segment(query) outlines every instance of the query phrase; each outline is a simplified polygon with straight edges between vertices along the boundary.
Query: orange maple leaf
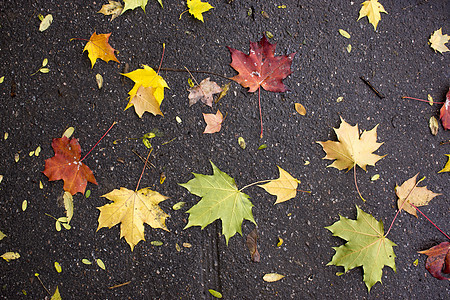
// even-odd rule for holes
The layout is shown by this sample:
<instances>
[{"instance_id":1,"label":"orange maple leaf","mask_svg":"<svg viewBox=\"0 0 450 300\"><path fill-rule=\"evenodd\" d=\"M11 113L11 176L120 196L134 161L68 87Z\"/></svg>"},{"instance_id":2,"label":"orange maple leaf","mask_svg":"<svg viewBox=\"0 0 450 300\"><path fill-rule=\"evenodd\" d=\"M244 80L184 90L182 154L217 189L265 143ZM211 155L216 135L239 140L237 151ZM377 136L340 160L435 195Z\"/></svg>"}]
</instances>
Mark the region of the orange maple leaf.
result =
<instances>
[{"instance_id":1,"label":"orange maple leaf","mask_svg":"<svg viewBox=\"0 0 450 300\"><path fill-rule=\"evenodd\" d=\"M120 63L114 54L115 49L111 47L111 46L108 42L111 33L107 34L97 34L94 32L86 45L83 50L83 52L87 50L88 52L88 56L91 62L92 68L98 58L103 60L106 62L112 60Z\"/></svg>"},{"instance_id":2,"label":"orange maple leaf","mask_svg":"<svg viewBox=\"0 0 450 300\"><path fill-rule=\"evenodd\" d=\"M64 182L64 190L69 192L73 195L79 192L84 194L88 181L97 185L97 183L92 171L85 164L80 161L81 152L81 148L76 138L70 140L64 136L61 138L55 138L52 142L52 147L55 153L54 157L50 158L45 161L45 168L43 172L49 179L49 181L53 181L62 179Z\"/></svg>"},{"instance_id":3,"label":"orange maple leaf","mask_svg":"<svg viewBox=\"0 0 450 300\"><path fill-rule=\"evenodd\" d=\"M221 125L223 121L223 116L219 109L216 114L207 114L203 113L203 116L205 121L207 125L203 133L215 133L220 131L221 129Z\"/></svg>"}]
</instances>

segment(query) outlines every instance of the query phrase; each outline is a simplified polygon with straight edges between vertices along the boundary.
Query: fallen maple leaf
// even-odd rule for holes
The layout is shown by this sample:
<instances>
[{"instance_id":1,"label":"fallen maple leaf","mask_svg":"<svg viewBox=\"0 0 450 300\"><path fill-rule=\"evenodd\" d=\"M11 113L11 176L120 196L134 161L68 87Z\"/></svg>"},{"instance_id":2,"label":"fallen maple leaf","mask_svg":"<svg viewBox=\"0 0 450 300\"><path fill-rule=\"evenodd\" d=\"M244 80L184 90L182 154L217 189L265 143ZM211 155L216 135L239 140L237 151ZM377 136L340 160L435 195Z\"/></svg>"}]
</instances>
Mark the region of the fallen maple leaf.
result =
<instances>
[{"instance_id":1,"label":"fallen maple leaf","mask_svg":"<svg viewBox=\"0 0 450 300\"><path fill-rule=\"evenodd\" d=\"M323 148L327 155L323 159L335 160L329 167L333 167L341 170L346 168L349 170L357 165L366 171L366 166L369 165L374 166L376 162L385 156L381 156L371 153L378 149L383 143L376 142L377 138L377 124L371 131L365 131L359 136L358 125L352 126L346 122L341 118L341 124L339 128L334 128L336 134L339 142L332 141L318 142Z\"/></svg>"},{"instance_id":2,"label":"fallen maple leaf","mask_svg":"<svg viewBox=\"0 0 450 300\"><path fill-rule=\"evenodd\" d=\"M205 121L207 125L203 133L215 133L220 131L221 129L221 125L223 121L223 117L222 113L218 110L216 114L207 114L203 113L203 116Z\"/></svg>"},{"instance_id":3,"label":"fallen maple leaf","mask_svg":"<svg viewBox=\"0 0 450 300\"><path fill-rule=\"evenodd\" d=\"M340 216L340 220L325 228L332 232L333 236L337 236L347 241L347 243L338 247L332 247L336 252L332 259L327 265L343 266L346 272L351 269L362 266L364 271L364 281L369 291L376 282L381 282L382 270L385 266L389 266L395 271L395 255L392 247L397 245L385 237L384 232L384 227L381 221L378 222L372 215L366 213L357 206L357 219L353 220Z\"/></svg>"},{"instance_id":4,"label":"fallen maple leaf","mask_svg":"<svg viewBox=\"0 0 450 300\"><path fill-rule=\"evenodd\" d=\"M443 126L446 130L450 129L450 87L449 90L446 95L446 100L440 110L440 118Z\"/></svg>"},{"instance_id":5,"label":"fallen maple leaf","mask_svg":"<svg viewBox=\"0 0 450 300\"><path fill-rule=\"evenodd\" d=\"M108 41L111 33L107 34L97 34L94 32L88 42L84 47L83 52L88 50L88 56L91 62L92 69L97 59L101 59L107 62L111 60L115 61L120 63L114 54L115 49L111 47Z\"/></svg>"},{"instance_id":6,"label":"fallen maple leaf","mask_svg":"<svg viewBox=\"0 0 450 300\"><path fill-rule=\"evenodd\" d=\"M427 250L422 251L418 251L418 253L425 254L428 256L426 263L426 268L432 276L440 280L450 280L450 278L443 276L443 274L450 274L450 242L443 242L438 245L434 246Z\"/></svg>"},{"instance_id":7,"label":"fallen maple leaf","mask_svg":"<svg viewBox=\"0 0 450 300\"><path fill-rule=\"evenodd\" d=\"M443 169L438 172L438 173L445 172L450 172L450 154L446 154L446 155L448 158L448 160L446 164Z\"/></svg>"},{"instance_id":8,"label":"fallen maple leaf","mask_svg":"<svg viewBox=\"0 0 450 300\"><path fill-rule=\"evenodd\" d=\"M381 13L387 13L384 8L378 1L379 0L369 0L367 1L366 1L361 4L362 6L359 13L359 17L357 21L362 18L366 16L371 24L373 25L375 31L378 23L381 19Z\"/></svg>"},{"instance_id":9,"label":"fallen maple leaf","mask_svg":"<svg viewBox=\"0 0 450 300\"><path fill-rule=\"evenodd\" d=\"M45 161L45 168L43 172L49 179L49 181L60 180L61 178L64 182L64 190L69 192L73 195L79 192L84 194L88 181L96 185L97 183L91 170L84 163L80 161L81 152L81 148L76 138L71 138L70 143L67 137L63 136L62 138L55 138L52 142L52 147L55 153L54 157L50 158Z\"/></svg>"},{"instance_id":10,"label":"fallen maple leaf","mask_svg":"<svg viewBox=\"0 0 450 300\"><path fill-rule=\"evenodd\" d=\"M212 107L213 99L213 94L216 94L222 92L222 88L215 82L214 81L210 81L210 78L206 78L200 82L200 84L190 89L189 90L190 94L188 95L189 101L189 105L191 106L196 103L200 100L205 104L211 107Z\"/></svg>"},{"instance_id":11,"label":"fallen maple leaf","mask_svg":"<svg viewBox=\"0 0 450 300\"><path fill-rule=\"evenodd\" d=\"M125 5L121 14L122 14L126 11L131 9L132 10L133 10L138 7L141 7L144 11L145 13L145 8L148 2L148 0L123 0Z\"/></svg>"},{"instance_id":12,"label":"fallen maple leaf","mask_svg":"<svg viewBox=\"0 0 450 300\"><path fill-rule=\"evenodd\" d=\"M112 21L121 14L124 7L123 6L120 2L116 1L109 0L109 4L104 4L101 9L101 10L97 12L106 15L111 15L111 20L109 21Z\"/></svg>"},{"instance_id":13,"label":"fallen maple leaf","mask_svg":"<svg viewBox=\"0 0 450 300\"><path fill-rule=\"evenodd\" d=\"M209 2L201 2L201 0L187 0L187 5L189 9L189 13L199 20L203 22L204 22L203 16L202 13L206 12L213 8L215 8L208 3ZM181 19L181 14L180 17Z\"/></svg>"},{"instance_id":14,"label":"fallen maple leaf","mask_svg":"<svg viewBox=\"0 0 450 300\"><path fill-rule=\"evenodd\" d=\"M164 98L164 88L168 88L168 86L164 79L159 75L150 67L146 65L143 65L143 69L138 69L131 72L122 74L135 82L134 87L129 92L129 102L125 109L125 110L133 106L135 107L135 111L140 118L145 111L151 112L155 115L160 114L161 116L160 105Z\"/></svg>"},{"instance_id":15,"label":"fallen maple leaf","mask_svg":"<svg viewBox=\"0 0 450 300\"><path fill-rule=\"evenodd\" d=\"M411 214L417 217L417 213L415 208L411 205L417 206L416 207L428 205L429 202L435 197L442 194L435 193L427 189L427 187L417 187L416 181L418 174L406 181L400 186L396 186L395 190L398 197L399 198L397 202L398 208L400 210L402 209Z\"/></svg>"},{"instance_id":16,"label":"fallen maple leaf","mask_svg":"<svg viewBox=\"0 0 450 300\"><path fill-rule=\"evenodd\" d=\"M268 183L261 185L257 185L266 190L270 194L277 196L277 201L273 204L277 204L291 199L295 197L297 193L297 188L300 181L292 176L287 172L278 166L278 168L280 175L278 179L272 180Z\"/></svg>"},{"instance_id":17,"label":"fallen maple leaf","mask_svg":"<svg viewBox=\"0 0 450 300\"><path fill-rule=\"evenodd\" d=\"M252 210L253 204L248 200L249 196L237 189L234 179L225 173L221 171L211 162L213 170L213 175L206 175L193 173L195 178L186 183L180 185L186 188L193 194L202 197L199 202L188 210L189 216L188 223L184 229L194 226L201 226L202 229L213 222L218 219L222 219L222 232L225 237L227 245L230 238L237 233L242 235L241 226L244 218L256 224L252 214Z\"/></svg>"},{"instance_id":18,"label":"fallen maple leaf","mask_svg":"<svg viewBox=\"0 0 450 300\"><path fill-rule=\"evenodd\" d=\"M121 239L123 236L133 251L135 245L139 243L141 240L145 240L144 229L144 222L154 228L160 228L169 232L165 224L165 219L169 216L157 205L168 198L149 188L145 188L135 191L121 187L120 190L116 189L102 196L114 202L97 208L101 211L98 220L98 226L97 231L104 227L110 228L121 223Z\"/></svg>"},{"instance_id":19,"label":"fallen maple leaf","mask_svg":"<svg viewBox=\"0 0 450 300\"><path fill-rule=\"evenodd\" d=\"M249 92L255 92L259 87L263 87L265 90L275 92L284 92L287 90L282 80L292 73L290 68L294 57L296 53L292 53L287 56L274 56L276 44L270 44L264 35L258 43L250 42L249 56L240 51L229 47L226 47L230 50L232 57L232 61L230 65L240 74L230 78L245 87L249 87Z\"/></svg>"},{"instance_id":20,"label":"fallen maple leaf","mask_svg":"<svg viewBox=\"0 0 450 300\"><path fill-rule=\"evenodd\" d=\"M450 36L446 34L442 35L442 28L436 30L431 36L429 40L430 47L434 49L436 53L436 51L438 51L442 54L445 52L450 51L445 44L450 40Z\"/></svg>"}]
</instances>

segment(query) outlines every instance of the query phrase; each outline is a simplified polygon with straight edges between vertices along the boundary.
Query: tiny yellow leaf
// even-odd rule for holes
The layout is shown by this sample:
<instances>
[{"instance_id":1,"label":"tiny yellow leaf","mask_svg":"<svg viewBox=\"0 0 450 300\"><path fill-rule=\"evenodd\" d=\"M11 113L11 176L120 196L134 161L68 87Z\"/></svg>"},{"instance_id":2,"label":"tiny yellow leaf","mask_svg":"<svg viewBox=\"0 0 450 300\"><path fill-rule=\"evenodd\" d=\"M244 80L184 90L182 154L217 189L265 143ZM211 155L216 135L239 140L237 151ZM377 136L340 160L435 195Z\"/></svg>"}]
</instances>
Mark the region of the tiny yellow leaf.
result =
<instances>
[{"instance_id":1,"label":"tiny yellow leaf","mask_svg":"<svg viewBox=\"0 0 450 300\"><path fill-rule=\"evenodd\" d=\"M4 140L7 140L9 136L9 134L10 133L6 132L4 134Z\"/></svg>"},{"instance_id":2,"label":"tiny yellow leaf","mask_svg":"<svg viewBox=\"0 0 450 300\"><path fill-rule=\"evenodd\" d=\"M48 63L48 59L46 58L45 57L42 63L42 67L46 67Z\"/></svg>"},{"instance_id":3,"label":"tiny yellow leaf","mask_svg":"<svg viewBox=\"0 0 450 300\"><path fill-rule=\"evenodd\" d=\"M20 254L16 252L8 252L4 253L4 254L0 256L1 257L8 262L12 260L14 260L20 258Z\"/></svg>"},{"instance_id":4,"label":"tiny yellow leaf","mask_svg":"<svg viewBox=\"0 0 450 300\"><path fill-rule=\"evenodd\" d=\"M96 259L96 262L99 267L104 270L106 270L106 267L104 263L101 259Z\"/></svg>"},{"instance_id":5,"label":"tiny yellow leaf","mask_svg":"<svg viewBox=\"0 0 450 300\"><path fill-rule=\"evenodd\" d=\"M305 107L301 104L299 103L295 103L295 109L300 115L304 116L306 115L306 111Z\"/></svg>"},{"instance_id":6,"label":"tiny yellow leaf","mask_svg":"<svg viewBox=\"0 0 450 300\"><path fill-rule=\"evenodd\" d=\"M346 48L347 52L350 53L352 49L352 47L350 43Z\"/></svg>"},{"instance_id":7,"label":"tiny yellow leaf","mask_svg":"<svg viewBox=\"0 0 450 300\"><path fill-rule=\"evenodd\" d=\"M39 145L34 152L35 157L36 156L40 156L39 155L41 151L41 147Z\"/></svg>"},{"instance_id":8,"label":"tiny yellow leaf","mask_svg":"<svg viewBox=\"0 0 450 300\"><path fill-rule=\"evenodd\" d=\"M44 188L42 181L39 181L39 188L42 189Z\"/></svg>"},{"instance_id":9,"label":"tiny yellow leaf","mask_svg":"<svg viewBox=\"0 0 450 300\"><path fill-rule=\"evenodd\" d=\"M0 240L1 240L7 236L2 232L0 230Z\"/></svg>"},{"instance_id":10,"label":"tiny yellow leaf","mask_svg":"<svg viewBox=\"0 0 450 300\"><path fill-rule=\"evenodd\" d=\"M4 82L4 80L5 76L1 76L3 77L0 77L0 84Z\"/></svg>"},{"instance_id":11,"label":"tiny yellow leaf","mask_svg":"<svg viewBox=\"0 0 450 300\"><path fill-rule=\"evenodd\" d=\"M42 73L49 73L50 70L47 68L41 68L39 71Z\"/></svg>"},{"instance_id":12,"label":"tiny yellow leaf","mask_svg":"<svg viewBox=\"0 0 450 300\"><path fill-rule=\"evenodd\" d=\"M238 139L238 143L241 148L245 150L246 146L246 143L243 137L239 137Z\"/></svg>"},{"instance_id":13,"label":"tiny yellow leaf","mask_svg":"<svg viewBox=\"0 0 450 300\"><path fill-rule=\"evenodd\" d=\"M25 211L27 208L27 204L28 204L27 200L24 200L22 203L22 211Z\"/></svg>"},{"instance_id":14,"label":"tiny yellow leaf","mask_svg":"<svg viewBox=\"0 0 450 300\"><path fill-rule=\"evenodd\" d=\"M380 177L380 175L378 174L376 174L371 177L371 181L375 181L379 179Z\"/></svg>"},{"instance_id":15,"label":"tiny yellow leaf","mask_svg":"<svg viewBox=\"0 0 450 300\"><path fill-rule=\"evenodd\" d=\"M66 214L67 218L66 222L69 224L73 216L74 211L73 202L73 198L71 193L66 191L63 196L64 206L66 210Z\"/></svg>"},{"instance_id":16,"label":"tiny yellow leaf","mask_svg":"<svg viewBox=\"0 0 450 300\"><path fill-rule=\"evenodd\" d=\"M429 94L428 95L428 100L431 107L434 103L433 97Z\"/></svg>"},{"instance_id":17,"label":"tiny yellow leaf","mask_svg":"<svg viewBox=\"0 0 450 300\"><path fill-rule=\"evenodd\" d=\"M82 263L88 265L92 264L92 262L91 262L87 259L82 259Z\"/></svg>"},{"instance_id":18,"label":"tiny yellow leaf","mask_svg":"<svg viewBox=\"0 0 450 300\"><path fill-rule=\"evenodd\" d=\"M54 266L57 272L60 273L62 272L62 268L60 264L59 263L55 261L54 264Z\"/></svg>"},{"instance_id":19,"label":"tiny yellow leaf","mask_svg":"<svg viewBox=\"0 0 450 300\"><path fill-rule=\"evenodd\" d=\"M189 9L189 13L199 20L203 22L204 22L203 16L202 13L206 12L213 8L215 8L208 3L209 2L202 2L199 0L187 0L187 5ZM180 17L181 19L181 14Z\"/></svg>"},{"instance_id":20,"label":"tiny yellow leaf","mask_svg":"<svg viewBox=\"0 0 450 300\"><path fill-rule=\"evenodd\" d=\"M336 102L338 102L338 103L343 101L344 97L343 99L343 96L341 96L337 98Z\"/></svg>"},{"instance_id":21,"label":"tiny yellow leaf","mask_svg":"<svg viewBox=\"0 0 450 300\"><path fill-rule=\"evenodd\" d=\"M362 18L367 16L367 17L369 21L373 26L375 31L376 30L378 23L381 19L381 13L387 13L384 8L378 1L379 0L367 0L361 4L362 6L359 13L359 17L358 20Z\"/></svg>"},{"instance_id":22,"label":"tiny yellow leaf","mask_svg":"<svg viewBox=\"0 0 450 300\"><path fill-rule=\"evenodd\" d=\"M69 129L68 127L64 133L63 133L62 137L64 137L64 136L68 138L69 140L70 138L74 132L75 128L74 130L74 127L69 127Z\"/></svg>"},{"instance_id":23,"label":"tiny yellow leaf","mask_svg":"<svg viewBox=\"0 0 450 300\"><path fill-rule=\"evenodd\" d=\"M267 282L274 282L280 280L286 276L280 274L274 273L268 273L263 276L263 280Z\"/></svg>"},{"instance_id":24,"label":"tiny yellow leaf","mask_svg":"<svg viewBox=\"0 0 450 300\"><path fill-rule=\"evenodd\" d=\"M344 37L348 39L350 39L351 36L350 35L348 32L342 29L339 29L339 33Z\"/></svg>"},{"instance_id":25,"label":"tiny yellow leaf","mask_svg":"<svg viewBox=\"0 0 450 300\"><path fill-rule=\"evenodd\" d=\"M96 81L99 89L101 89L103 85L103 78L101 74L96 74Z\"/></svg>"},{"instance_id":26,"label":"tiny yellow leaf","mask_svg":"<svg viewBox=\"0 0 450 300\"><path fill-rule=\"evenodd\" d=\"M439 127L437 119L433 116L431 116L429 120L429 127L432 135L437 135Z\"/></svg>"},{"instance_id":27,"label":"tiny yellow leaf","mask_svg":"<svg viewBox=\"0 0 450 300\"><path fill-rule=\"evenodd\" d=\"M177 242L175 246L175 247L178 253L179 252L181 251L181 248Z\"/></svg>"},{"instance_id":28,"label":"tiny yellow leaf","mask_svg":"<svg viewBox=\"0 0 450 300\"><path fill-rule=\"evenodd\" d=\"M191 248L193 246L189 243L183 243L183 245L182 243L183 247L187 248Z\"/></svg>"},{"instance_id":29,"label":"tiny yellow leaf","mask_svg":"<svg viewBox=\"0 0 450 300\"><path fill-rule=\"evenodd\" d=\"M187 202L179 202L175 204L174 204L172 208L174 209L172 210L178 210L182 208L186 203Z\"/></svg>"},{"instance_id":30,"label":"tiny yellow leaf","mask_svg":"<svg viewBox=\"0 0 450 300\"><path fill-rule=\"evenodd\" d=\"M283 244L284 240L280 237L278 237L278 240L277 247L279 247Z\"/></svg>"},{"instance_id":31,"label":"tiny yellow leaf","mask_svg":"<svg viewBox=\"0 0 450 300\"><path fill-rule=\"evenodd\" d=\"M413 263L414 266L417 266L418 264L418 259L416 259Z\"/></svg>"},{"instance_id":32,"label":"tiny yellow leaf","mask_svg":"<svg viewBox=\"0 0 450 300\"><path fill-rule=\"evenodd\" d=\"M18 162L20 158L19 153L16 153L14 157L16 164Z\"/></svg>"},{"instance_id":33,"label":"tiny yellow leaf","mask_svg":"<svg viewBox=\"0 0 450 300\"><path fill-rule=\"evenodd\" d=\"M450 154L446 154L446 155L448 158L448 160L446 164L443 169L438 172L439 173L446 172L450 172Z\"/></svg>"},{"instance_id":34,"label":"tiny yellow leaf","mask_svg":"<svg viewBox=\"0 0 450 300\"><path fill-rule=\"evenodd\" d=\"M210 294L216 298L220 298L218 299L222 298L222 294L219 292L212 289L207 290L211 293Z\"/></svg>"},{"instance_id":35,"label":"tiny yellow leaf","mask_svg":"<svg viewBox=\"0 0 450 300\"><path fill-rule=\"evenodd\" d=\"M257 185L264 189L269 193L273 195L277 196L276 204L286 201L295 197L297 193L297 188L300 181L292 176L287 172L278 166L280 177L267 183L262 185Z\"/></svg>"},{"instance_id":36,"label":"tiny yellow leaf","mask_svg":"<svg viewBox=\"0 0 450 300\"><path fill-rule=\"evenodd\" d=\"M58 232L61 231L62 227L61 229L61 222L57 221L55 223L55 227Z\"/></svg>"},{"instance_id":37,"label":"tiny yellow leaf","mask_svg":"<svg viewBox=\"0 0 450 300\"><path fill-rule=\"evenodd\" d=\"M43 18L40 24L39 31L43 32L44 31L49 28L49 27L53 21L53 18L51 14L49 14Z\"/></svg>"},{"instance_id":38,"label":"tiny yellow leaf","mask_svg":"<svg viewBox=\"0 0 450 300\"><path fill-rule=\"evenodd\" d=\"M162 246L163 244L163 242L161 241L151 241L151 245L156 246Z\"/></svg>"}]
</instances>

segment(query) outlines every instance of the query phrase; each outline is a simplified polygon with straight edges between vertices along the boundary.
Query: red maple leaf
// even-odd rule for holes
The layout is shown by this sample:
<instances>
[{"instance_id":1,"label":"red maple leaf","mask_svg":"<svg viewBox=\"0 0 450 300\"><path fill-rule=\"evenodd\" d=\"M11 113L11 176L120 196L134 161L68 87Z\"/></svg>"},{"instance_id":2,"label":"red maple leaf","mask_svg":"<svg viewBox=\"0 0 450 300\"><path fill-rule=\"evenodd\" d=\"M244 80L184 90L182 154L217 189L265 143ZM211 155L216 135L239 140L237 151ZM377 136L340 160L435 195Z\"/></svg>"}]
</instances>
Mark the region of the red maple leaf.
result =
<instances>
[{"instance_id":1,"label":"red maple leaf","mask_svg":"<svg viewBox=\"0 0 450 300\"><path fill-rule=\"evenodd\" d=\"M50 181L53 181L62 179L64 182L64 190L69 192L73 195L79 192L84 194L88 181L92 183L97 184L92 171L80 160L81 152L81 148L76 138L72 138L69 143L69 138L65 137L52 139L52 147L55 153L54 157L50 158L45 161L45 170L42 172L48 177Z\"/></svg>"},{"instance_id":2,"label":"red maple leaf","mask_svg":"<svg viewBox=\"0 0 450 300\"><path fill-rule=\"evenodd\" d=\"M265 90L275 92L286 92L286 87L281 81L293 72L290 69L292 61L296 53L292 53L287 56L274 56L276 44L270 44L265 36L258 42L250 42L250 47L249 56L240 51L229 47L226 47L230 50L232 57L232 61L230 65L240 74L230 78L245 87L249 87L249 92L255 92L259 87L263 87Z\"/></svg>"},{"instance_id":3,"label":"red maple leaf","mask_svg":"<svg viewBox=\"0 0 450 300\"><path fill-rule=\"evenodd\" d=\"M446 95L446 100L440 110L440 118L444 129L450 129L450 87L449 90Z\"/></svg>"},{"instance_id":4,"label":"red maple leaf","mask_svg":"<svg viewBox=\"0 0 450 300\"><path fill-rule=\"evenodd\" d=\"M426 261L426 268L430 273L434 277L440 280L450 280L450 278L442 276L445 274L450 274L450 242L443 242L427 250L421 251L417 251L422 254L426 254L428 257Z\"/></svg>"}]
</instances>

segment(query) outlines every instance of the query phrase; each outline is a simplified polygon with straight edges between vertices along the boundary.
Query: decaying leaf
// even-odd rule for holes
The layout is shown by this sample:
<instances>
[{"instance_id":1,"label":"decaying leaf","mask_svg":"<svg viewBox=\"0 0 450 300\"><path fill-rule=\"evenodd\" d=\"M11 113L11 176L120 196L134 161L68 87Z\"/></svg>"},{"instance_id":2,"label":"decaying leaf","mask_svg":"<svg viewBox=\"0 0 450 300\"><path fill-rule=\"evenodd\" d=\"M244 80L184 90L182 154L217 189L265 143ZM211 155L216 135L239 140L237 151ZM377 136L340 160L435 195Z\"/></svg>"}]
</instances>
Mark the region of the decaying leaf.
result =
<instances>
[{"instance_id":1,"label":"decaying leaf","mask_svg":"<svg viewBox=\"0 0 450 300\"><path fill-rule=\"evenodd\" d=\"M262 185L257 185L264 189L269 193L278 197L274 204L281 203L296 197L298 184L301 182L292 176L287 172L278 166L278 169L280 174L279 178Z\"/></svg>"},{"instance_id":2,"label":"decaying leaf","mask_svg":"<svg viewBox=\"0 0 450 300\"><path fill-rule=\"evenodd\" d=\"M213 99L213 94L216 94L222 92L222 88L215 82L214 81L210 81L210 78L206 78L200 82L200 84L190 89L189 88L190 94L188 95L189 101L189 105L191 106L196 103L200 100L205 104L211 107L212 107Z\"/></svg>"},{"instance_id":3,"label":"decaying leaf","mask_svg":"<svg viewBox=\"0 0 450 300\"><path fill-rule=\"evenodd\" d=\"M249 196L238 190L234 179L225 173L221 171L211 162L213 170L213 175L206 175L193 173L195 178L184 184L179 184L187 189L193 194L203 198L198 203L188 210L189 216L188 223L184 229L194 226L201 226L202 229L213 222L218 219L222 220L222 232L228 245L229 239L237 233L242 235L241 226L244 218L256 224L252 212L253 205L249 200Z\"/></svg>"},{"instance_id":4,"label":"decaying leaf","mask_svg":"<svg viewBox=\"0 0 450 300\"><path fill-rule=\"evenodd\" d=\"M114 54L115 49L113 49L109 43L109 38L112 33L106 34L97 34L94 32L85 46L83 52L88 50L88 56L91 62L92 69L97 59L101 59L107 62L111 60L115 61L120 63Z\"/></svg>"},{"instance_id":5,"label":"decaying leaf","mask_svg":"<svg viewBox=\"0 0 450 300\"><path fill-rule=\"evenodd\" d=\"M429 127L432 135L437 135L439 127L437 119L433 116L431 116L429 120Z\"/></svg>"},{"instance_id":6,"label":"decaying leaf","mask_svg":"<svg viewBox=\"0 0 450 300\"><path fill-rule=\"evenodd\" d=\"M343 266L346 272L351 269L362 266L364 271L364 281L369 291L376 282L381 282L382 270L385 266L389 266L395 271L395 255L392 247L397 245L385 237L384 232L384 227L381 221L378 222L372 215L366 213L357 206L357 219L353 220L340 216L340 220L325 228L332 232L333 236L337 236L347 241L347 243L338 247L332 247L336 252L332 259L327 265Z\"/></svg>"},{"instance_id":7,"label":"decaying leaf","mask_svg":"<svg viewBox=\"0 0 450 300\"><path fill-rule=\"evenodd\" d=\"M205 121L207 125L203 133L215 133L220 131L223 120L223 116L221 112L218 110L216 114L207 114L203 113L203 116Z\"/></svg>"},{"instance_id":8,"label":"decaying leaf","mask_svg":"<svg viewBox=\"0 0 450 300\"><path fill-rule=\"evenodd\" d=\"M121 14L124 7L123 6L120 2L116 1L109 0L109 2L108 4L104 4L99 12L97 13L101 13L105 15L111 15L111 20L109 21L112 21Z\"/></svg>"},{"instance_id":9,"label":"decaying leaf","mask_svg":"<svg viewBox=\"0 0 450 300\"><path fill-rule=\"evenodd\" d=\"M450 87L449 90L446 95L446 100L440 110L440 118L444 129L449 130L450 128Z\"/></svg>"},{"instance_id":10,"label":"decaying leaf","mask_svg":"<svg viewBox=\"0 0 450 300\"><path fill-rule=\"evenodd\" d=\"M80 161L81 152L81 148L76 138L72 138L70 141L67 137L63 136L62 138L53 138L52 147L55 153L54 157L50 158L45 161L45 169L43 172L49 179L49 181L64 180L64 190L69 192L73 195L79 192L84 194L88 181L96 185L97 183L91 170L84 163Z\"/></svg>"},{"instance_id":11,"label":"decaying leaf","mask_svg":"<svg viewBox=\"0 0 450 300\"><path fill-rule=\"evenodd\" d=\"M439 173L446 172L450 172L450 154L446 154L446 155L448 158L448 160L446 164L443 169L438 172Z\"/></svg>"},{"instance_id":12,"label":"decaying leaf","mask_svg":"<svg viewBox=\"0 0 450 300\"><path fill-rule=\"evenodd\" d=\"M411 214L417 217L417 213L415 208L411 204L417 207L427 205L435 197L442 194L435 193L427 189L427 187L419 187L416 185L416 181L418 174L406 181L400 186L396 186L395 190L398 197L399 198L397 202L398 208L400 210L402 209Z\"/></svg>"},{"instance_id":13,"label":"decaying leaf","mask_svg":"<svg viewBox=\"0 0 450 300\"><path fill-rule=\"evenodd\" d=\"M450 51L445 44L450 40L450 35L444 34L443 36L442 32L442 28L441 28L437 30L430 36L429 43L431 47L431 48L435 50L435 52L438 51L442 54L445 52Z\"/></svg>"},{"instance_id":14,"label":"decaying leaf","mask_svg":"<svg viewBox=\"0 0 450 300\"><path fill-rule=\"evenodd\" d=\"M282 80L292 73L290 68L294 57L296 53L292 53L287 56L274 56L275 52L276 44L270 44L265 36L257 43L255 42L250 42L250 47L249 56L240 51L229 47L232 57L232 61L230 66L240 73L230 79L234 80L244 87L249 88L249 92L255 92L260 87L272 92L284 92L287 90Z\"/></svg>"},{"instance_id":15,"label":"decaying leaf","mask_svg":"<svg viewBox=\"0 0 450 300\"><path fill-rule=\"evenodd\" d=\"M366 170L367 165L374 166L377 161L384 157L371 153L378 149L383 143L376 142L377 138L377 124L371 131L365 131L359 136L358 125L352 126L345 122L341 117L341 123L340 127L334 129L339 142L332 141L318 142L323 148L327 155L323 159L335 160L329 167L333 167L342 170L347 168L349 170L358 165L364 170Z\"/></svg>"},{"instance_id":16,"label":"decaying leaf","mask_svg":"<svg viewBox=\"0 0 450 300\"><path fill-rule=\"evenodd\" d=\"M440 280L450 280L450 277L444 277L443 274L450 274L450 242L443 242L438 245L434 246L427 250L422 251L418 251L418 253L425 254L428 256L426 263L426 268L430 273L434 277Z\"/></svg>"},{"instance_id":17,"label":"decaying leaf","mask_svg":"<svg viewBox=\"0 0 450 300\"><path fill-rule=\"evenodd\" d=\"M257 244L258 236L257 230L256 228L250 232L247 236L246 243L249 250L250 251L251 259L254 262L260 262L260 255L257 248Z\"/></svg>"},{"instance_id":18,"label":"decaying leaf","mask_svg":"<svg viewBox=\"0 0 450 300\"><path fill-rule=\"evenodd\" d=\"M384 8L378 1L379 0L367 0L361 4L362 6L359 13L359 17L358 20L362 18L367 16L367 17L369 21L373 26L375 31L378 23L381 19L381 13L387 13Z\"/></svg>"},{"instance_id":19,"label":"decaying leaf","mask_svg":"<svg viewBox=\"0 0 450 300\"><path fill-rule=\"evenodd\" d=\"M189 13L195 17L197 19L203 22L204 22L203 16L202 13L206 12L213 8L215 8L208 3L209 2L203 2L200 0L187 0L187 5L189 9Z\"/></svg>"},{"instance_id":20,"label":"decaying leaf","mask_svg":"<svg viewBox=\"0 0 450 300\"><path fill-rule=\"evenodd\" d=\"M2 258L8 262L12 260L14 260L20 258L20 254L16 252L8 252L4 253L4 254L0 256Z\"/></svg>"},{"instance_id":21,"label":"decaying leaf","mask_svg":"<svg viewBox=\"0 0 450 300\"><path fill-rule=\"evenodd\" d=\"M148 0L123 0L125 4L121 14L126 13L124 12L131 9L132 10L133 10L138 7L141 7L145 13L145 8L148 2Z\"/></svg>"},{"instance_id":22,"label":"decaying leaf","mask_svg":"<svg viewBox=\"0 0 450 300\"><path fill-rule=\"evenodd\" d=\"M144 229L144 222L154 228L159 228L168 231L164 220L169 216L157 204L169 198L147 188L136 191L131 190L121 187L120 190L115 189L109 193L102 196L114 202L97 208L101 211L98 220L98 226L97 231L101 228L106 227L110 228L121 223L121 237L125 237L125 239L133 251L135 245L141 240L145 240Z\"/></svg>"},{"instance_id":23,"label":"decaying leaf","mask_svg":"<svg viewBox=\"0 0 450 300\"><path fill-rule=\"evenodd\" d=\"M305 107L301 104L299 103L295 103L295 109L300 115L304 116L306 115L306 111Z\"/></svg>"},{"instance_id":24,"label":"decaying leaf","mask_svg":"<svg viewBox=\"0 0 450 300\"><path fill-rule=\"evenodd\" d=\"M268 273L263 276L263 280L267 282L275 282L280 280L286 276L280 274L274 273Z\"/></svg>"},{"instance_id":25,"label":"decaying leaf","mask_svg":"<svg viewBox=\"0 0 450 300\"><path fill-rule=\"evenodd\" d=\"M139 117L141 117L145 111L151 112L155 115L159 114L162 115L160 108L160 106L164 98L164 88L168 88L168 86L164 79L159 75L150 67L146 65L143 65L143 69L138 69L129 73L122 74L135 82L134 87L128 92L130 101L124 110L134 106L135 110Z\"/></svg>"},{"instance_id":26,"label":"decaying leaf","mask_svg":"<svg viewBox=\"0 0 450 300\"><path fill-rule=\"evenodd\" d=\"M101 74L96 74L96 81L99 89L101 89L103 86L103 82L104 82L103 78Z\"/></svg>"}]
</instances>

